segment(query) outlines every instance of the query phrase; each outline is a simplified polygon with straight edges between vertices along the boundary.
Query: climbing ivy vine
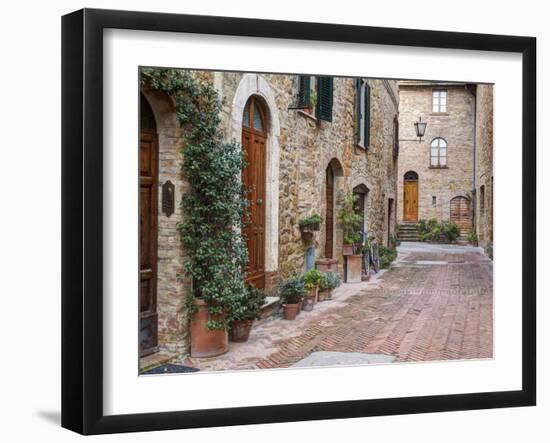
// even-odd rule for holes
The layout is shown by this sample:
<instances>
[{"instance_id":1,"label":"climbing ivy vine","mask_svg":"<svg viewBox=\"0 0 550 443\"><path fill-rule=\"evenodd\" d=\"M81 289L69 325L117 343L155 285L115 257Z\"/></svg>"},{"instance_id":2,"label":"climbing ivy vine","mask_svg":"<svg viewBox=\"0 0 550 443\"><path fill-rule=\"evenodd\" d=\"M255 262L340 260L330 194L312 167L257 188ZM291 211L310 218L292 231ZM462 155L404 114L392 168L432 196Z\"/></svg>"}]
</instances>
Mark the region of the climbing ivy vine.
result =
<instances>
[{"instance_id":1,"label":"climbing ivy vine","mask_svg":"<svg viewBox=\"0 0 550 443\"><path fill-rule=\"evenodd\" d=\"M242 229L248 210L248 203L241 178L241 172L245 164L242 147L236 141L224 142L220 126L221 102L216 91L209 83L198 78L188 71L172 69L142 68L140 72L140 81L152 89L163 92L173 99L177 118L184 134L182 171L183 177L190 185L190 191L183 194L181 202L185 217L177 226L187 257L184 264L185 271L193 280L193 289L187 299L188 312L193 313L193 298L200 298L208 303L210 318L208 322L208 329L228 329L228 320L213 320L217 314L226 313L228 317L245 291L244 282L246 266L248 262L246 242Z\"/></svg>"}]
</instances>

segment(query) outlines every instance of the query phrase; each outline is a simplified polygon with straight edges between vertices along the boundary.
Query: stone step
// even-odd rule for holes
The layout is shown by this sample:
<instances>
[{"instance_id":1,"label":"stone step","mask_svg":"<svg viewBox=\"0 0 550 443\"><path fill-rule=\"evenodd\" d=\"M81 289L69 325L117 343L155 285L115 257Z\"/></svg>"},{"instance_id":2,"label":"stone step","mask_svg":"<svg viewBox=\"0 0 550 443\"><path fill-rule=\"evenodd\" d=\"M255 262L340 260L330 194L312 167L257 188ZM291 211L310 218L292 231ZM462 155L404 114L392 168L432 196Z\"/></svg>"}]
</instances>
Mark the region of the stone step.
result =
<instances>
[{"instance_id":1,"label":"stone step","mask_svg":"<svg viewBox=\"0 0 550 443\"><path fill-rule=\"evenodd\" d=\"M261 309L260 317L260 321L274 317L278 315L280 298L276 296L268 296L264 304Z\"/></svg>"}]
</instances>

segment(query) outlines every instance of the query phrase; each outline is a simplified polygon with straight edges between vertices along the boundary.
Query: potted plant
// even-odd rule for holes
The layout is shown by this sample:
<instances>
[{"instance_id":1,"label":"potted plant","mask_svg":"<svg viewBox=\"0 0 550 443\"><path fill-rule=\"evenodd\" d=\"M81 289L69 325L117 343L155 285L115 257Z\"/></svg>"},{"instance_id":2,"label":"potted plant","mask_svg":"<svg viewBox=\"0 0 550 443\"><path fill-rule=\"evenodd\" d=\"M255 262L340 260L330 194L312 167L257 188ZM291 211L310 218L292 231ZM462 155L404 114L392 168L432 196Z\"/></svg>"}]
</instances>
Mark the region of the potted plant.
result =
<instances>
[{"instance_id":1,"label":"potted plant","mask_svg":"<svg viewBox=\"0 0 550 443\"><path fill-rule=\"evenodd\" d=\"M304 218L299 221L299 225L302 232L320 231L320 225L324 219L318 214L316 213L312 215Z\"/></svg>"},{"instance_id":2,"label":"potted plant","mask_svg":"<svg viewBox=\"0 0 550 443\"><path fill-rule=\"evenodd\" d=\"M475 229L471 228L469 232L467 238L470 244L471 244L474 246L478 246L478 237L476 232Z\"/></svg>"},{"instance_id":3,"label":"potted plant","mask_svg":"<svg viewBox=\"0 0 550 443\"><path fill-rule=\"evenodd\" d=\"M327 273L322 273L321 276L319 283L318 296L318 301L321 302L329 299L330 289L331 291L331 286L328 278Z\"/></svg>"},{"instance_id":4,"label":"potted plant","mask_svg":"<svg viewBox=\"0 0 550 443\"><path fill-rule=\"evenodd\" d=\"M306 311L311 311L317 299L317 293L319 284L322 276L321 272L314 268L310 268L302 277L304 284L305 288L307 291L303 304L303 309Z\"/></svg>"},{"instance_id":5,"label":"potted plant","mask_svg":"<svg viewBox=\"0 0 550 443\"><path fill-rule=\"evenodd\" d=\"M245 292L238 298L232 306L230 338L233 342L244 342L248 341L249 335L254 321L260 318L261 309L266 300L266 293L261 289L256 288L252 285L248 285Z\"/></svg>"},{"instance_id":6,"label":"potted plant","mask_svg":"<svg viewBox=\"0 0 550 443\"><path fill-rule=\"evenodd\" d=\"M357 196L350 192L345 195L343 205L338 216L338 221L343 230L343 249L342 251L343 255L351 255L354 253L356 245L360 242L361 238L360 231L361 227L362 217L357 213L355 208Z\"/></svg>"},{"instance_id":7,"label":"potted plant","mask_svg":"<svg viewBox=\"0 0 550 443\"><path fill-rule=\"evenodd\" d=\"M306 292L303 280L297 276L293 276L282 283L279 288L279 293L281 300L283 303L283 318L286 320L294 320L298 314L302 300Z\"/></svg>"},{"instance_id":8,"label":"potted plant","mask_svg":"<svg viewBox=\"0 0 550 443\"><path fill-rule=\"evenodd\" d=\"M326 299L328 300L332 299L333 291L336 287L340 286L341 282L340 278L338 274L333 272L329 272L325 274L326 283L328 287L328 294Z\"/></svg>"}]
</instances>

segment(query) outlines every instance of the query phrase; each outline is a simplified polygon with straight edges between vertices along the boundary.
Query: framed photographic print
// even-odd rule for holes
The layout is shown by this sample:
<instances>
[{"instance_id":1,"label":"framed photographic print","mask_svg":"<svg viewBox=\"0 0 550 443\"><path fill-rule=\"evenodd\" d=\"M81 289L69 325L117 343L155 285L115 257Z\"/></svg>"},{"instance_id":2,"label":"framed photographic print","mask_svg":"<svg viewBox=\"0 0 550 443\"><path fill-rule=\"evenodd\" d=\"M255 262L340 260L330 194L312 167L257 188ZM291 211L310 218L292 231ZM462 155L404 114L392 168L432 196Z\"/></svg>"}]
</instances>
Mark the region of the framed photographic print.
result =
<instances>
[{"instance_id":1,"label":"framed photographic print","mask_svg":"<svg viewBox=\"0 0 550 443\"><path fill-rule=\"evenodd\" d=\"M84 9L62 17L63 165L62 426L84 434L95 434L535 405L536 398L535 285L536 229L535 129L535 38L217 17Z\"/></svg>"}]
</instances>

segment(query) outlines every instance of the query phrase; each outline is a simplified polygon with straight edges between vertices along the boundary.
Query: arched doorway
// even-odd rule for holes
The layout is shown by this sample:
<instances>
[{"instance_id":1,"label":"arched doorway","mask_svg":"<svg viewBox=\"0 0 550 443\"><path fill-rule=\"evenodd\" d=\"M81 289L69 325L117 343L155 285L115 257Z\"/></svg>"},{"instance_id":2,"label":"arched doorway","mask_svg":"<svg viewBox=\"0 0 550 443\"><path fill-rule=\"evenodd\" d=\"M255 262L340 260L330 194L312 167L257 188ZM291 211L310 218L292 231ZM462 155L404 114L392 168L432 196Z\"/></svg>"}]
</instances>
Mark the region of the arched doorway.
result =
<instances>
[{"instance_id":1,"label":"arched doorway","mask_svg":"<svg viewBox=\"0 0 550 443\"><path fill-rule=\"evenodd\" d=\"M140 182L140 288L140 357L156 352L158 348L157 280L157 248L158 234L157 230L158 186L158 141L156 121L150 105L144 96L140 93L140 155L139 160Z\"/></svg>"},{"instance_id":2,"label":"arched doorway","mask_svg":"<svg viewBox=\"0 0 550 443\"><path fill-rule=\"evenodd\" d=\"M404 186L403 209L403 221L409 221L414 222L418 221L418 174L413 171L407 171L404 176Z\"/></svg>"},{"instance_id":3,"label":"arched doorway","mask_svg":"<svg viewBox=\"0 0 550 443\"><path fill-rule=\"evenodd\" d=\"M242 118L242 145L246 155L247 165L243 172L243 181L248 193L250 218L244 230L246 235L249 260L246 282L258 288L265 288L265 248L266 202L266 145L268 133L268 120L266 108L262 99L257 96L252 96L245 105Z\"/></svg>"},{"instance_id":4,"label":"arched doorway","mask_svg":"<svg viewBox=\"0 0 550 443\"><path fill-rule=\"evenodd\" d=\"M324 252L325 258L330 259L334 258L334 232L335 210L335 187L336 177L342 175L342 168L339 161L334 157L329 163L326 169L325 196L325 200L326 204L325 209L325 248Z\"/></svg>"},{"instance_id":5,"label":"arched doorway","mask_svg":"<svg viewBox=\"0 0 550 443\"><path fill-rule=\"evenodd\" d=\"M355 210L357 214L361 217L361 230L366 231L367 213L367 199L369 190L366 185L362 184L353 187L353 193L355 196Z\"/></svg>"},{"instance_id":6,"label":"arched doorway","mask_svg":"<svg viewBox=\"0 0 550 443\"><path fill-rule=\"evenodd\" d=\"M458 196L451 199L450 206L450 221L458 226L461 236L467 235L471 227L470 206L470 200L466 197L462 196Z\"/></svg>"}]
</instances>

